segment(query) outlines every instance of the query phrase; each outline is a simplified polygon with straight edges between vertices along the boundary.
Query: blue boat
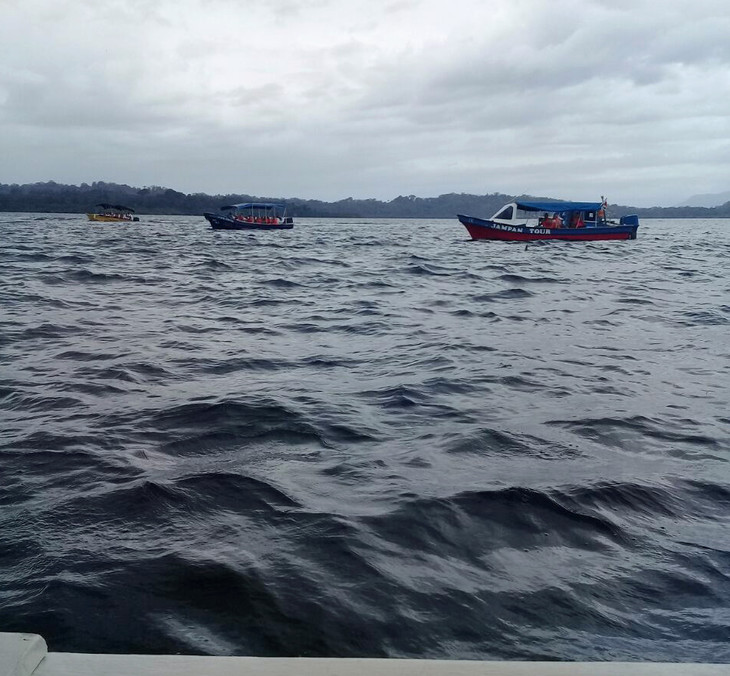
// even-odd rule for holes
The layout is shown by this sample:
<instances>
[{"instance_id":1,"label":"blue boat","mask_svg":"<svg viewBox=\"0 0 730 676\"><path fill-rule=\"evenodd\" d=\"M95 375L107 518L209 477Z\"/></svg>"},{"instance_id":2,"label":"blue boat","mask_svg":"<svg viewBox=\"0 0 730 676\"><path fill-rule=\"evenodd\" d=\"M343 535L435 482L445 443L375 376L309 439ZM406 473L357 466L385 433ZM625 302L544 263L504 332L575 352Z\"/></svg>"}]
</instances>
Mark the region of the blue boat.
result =
<instances>
[{"instance_id":1,"label":"blue boat","mask_svg":"<svg viewBox=\"0 0 730 676\"><path fill-rule=\"evenodd\" d=\"M283 204L251 202L238 204L222 206L221 210L226 213L220 215L209 212L203 214L213 229L224 230L277 230L290 229L294 227L293 218L286 215L286 208Z\"/></svg>"},{"instance_id":2,"label":"blue boat","mask_svg":"<svg viewBox=\"0 0 730 676\"><path fill-rule=\"evenodd\" d=\"M466 228L473 239L520 241L528 241L554 239L580 241L615 240L636 239L639 222L638 215L622 216L618 222L606 218L607 202L603 199L598 202L525 201L519 200L503 206L495 215L488 219L458 214L457 218Z\"/></svg>"}]
</instances>

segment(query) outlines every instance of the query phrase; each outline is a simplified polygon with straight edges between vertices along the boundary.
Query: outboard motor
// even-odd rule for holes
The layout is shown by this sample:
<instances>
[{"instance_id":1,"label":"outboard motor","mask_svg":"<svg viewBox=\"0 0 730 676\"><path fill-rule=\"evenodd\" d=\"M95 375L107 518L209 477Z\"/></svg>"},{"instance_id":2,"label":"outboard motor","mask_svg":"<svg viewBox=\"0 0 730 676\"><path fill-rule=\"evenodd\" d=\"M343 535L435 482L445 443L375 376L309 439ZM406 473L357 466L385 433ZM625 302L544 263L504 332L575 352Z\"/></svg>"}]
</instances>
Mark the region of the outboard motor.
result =
<instances>
[{"instance_id":1,"label":"outboard motor","mask_svg":"<svg viewBox=\"0 0 730 676\"><path fill-rule=\"evenodd\" d=\"M633 214L631 215L627 215L620 218L619 225L634 225L639 226L639 220L638 215Z\"/></svg>"}]
</instances>

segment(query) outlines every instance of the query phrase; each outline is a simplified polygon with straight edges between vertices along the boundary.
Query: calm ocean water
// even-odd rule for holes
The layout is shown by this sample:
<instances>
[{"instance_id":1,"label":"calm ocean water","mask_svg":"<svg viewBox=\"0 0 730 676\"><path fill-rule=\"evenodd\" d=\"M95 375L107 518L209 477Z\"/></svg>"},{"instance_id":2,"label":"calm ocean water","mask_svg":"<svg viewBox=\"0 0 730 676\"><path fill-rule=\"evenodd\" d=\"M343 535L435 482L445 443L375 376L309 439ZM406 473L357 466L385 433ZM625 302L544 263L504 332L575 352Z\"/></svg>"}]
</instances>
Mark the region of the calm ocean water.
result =
<instances>
[{"instance_id":1,"label":"calm ocean water","mask_svg":"<svg viewBox=\"0 0 730 676\"><path fill-rule=\"evenodd\" d=\"M0 213L0 631L37 631L55 651L505 659L730 661L730 221L644 221L635 242L521 244L472 242L457 221L303 220L289 233L214 233L201 217L143 217L139 224L91 224L81 216Z\"/></svg>"}]
</instances>

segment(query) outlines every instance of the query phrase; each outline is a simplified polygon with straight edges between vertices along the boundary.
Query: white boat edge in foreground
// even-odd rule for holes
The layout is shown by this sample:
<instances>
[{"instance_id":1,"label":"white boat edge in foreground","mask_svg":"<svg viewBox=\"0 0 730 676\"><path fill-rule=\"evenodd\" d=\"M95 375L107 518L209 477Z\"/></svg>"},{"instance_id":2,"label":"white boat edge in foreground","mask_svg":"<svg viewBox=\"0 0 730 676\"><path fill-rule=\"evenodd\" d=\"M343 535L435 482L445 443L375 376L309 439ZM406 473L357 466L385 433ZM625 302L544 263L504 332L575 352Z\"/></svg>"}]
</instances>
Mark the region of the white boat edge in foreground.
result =
<instances>
[{"instance_id":1,"label":"white boat edge in foreground","mask_svg":"<svg viewBox=\"0 0 730 676\"><path fill-rule=\"evenodd\" d=\"M45 640L37 634L0 633L0 676L367 676L726 676L730 675L730 664L626 662L515 662L409 659L217 657L174 655L115 655L48 652Z\"/></svg>"}]
</instances>

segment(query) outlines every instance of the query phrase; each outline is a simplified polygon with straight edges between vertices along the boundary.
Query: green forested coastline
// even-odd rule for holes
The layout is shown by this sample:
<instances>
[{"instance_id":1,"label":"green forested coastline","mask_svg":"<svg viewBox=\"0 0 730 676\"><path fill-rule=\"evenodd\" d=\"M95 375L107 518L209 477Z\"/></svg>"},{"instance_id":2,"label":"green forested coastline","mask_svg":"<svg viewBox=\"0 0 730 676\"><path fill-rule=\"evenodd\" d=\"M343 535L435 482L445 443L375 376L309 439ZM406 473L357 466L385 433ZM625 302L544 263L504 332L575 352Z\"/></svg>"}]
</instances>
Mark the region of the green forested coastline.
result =
<instances>
[{"instance_id":1,"label":"green forested coastline","mask_svg":"<svg viewBox=\"0 0 730 676\"><path fill-rule=\"evenodd\" d=\"M197 215L205 211L214 211L224 204L249 201L276 201L286 203L290 214L299 217L398 218L452 218L458 213L488 216L494 213L499 207L518 196L496 193L480 195L450 193L430 198L401 196L389 201L349 198L334 202L275 196L259 196L244 194L210 195L199 193L187 194L159 186L138 188L122 184L95 182L91 184L68 185L50 182L27 184L0 184L0 212L83 213L94 210L97 203L119 203L131 207L139 214ZM721 206L712 208L696 207L663 207L639 208L609 204L609 215L615 217L634 212L643 218L730 218L730 201Z\"/></svg>"}]
</instances>

